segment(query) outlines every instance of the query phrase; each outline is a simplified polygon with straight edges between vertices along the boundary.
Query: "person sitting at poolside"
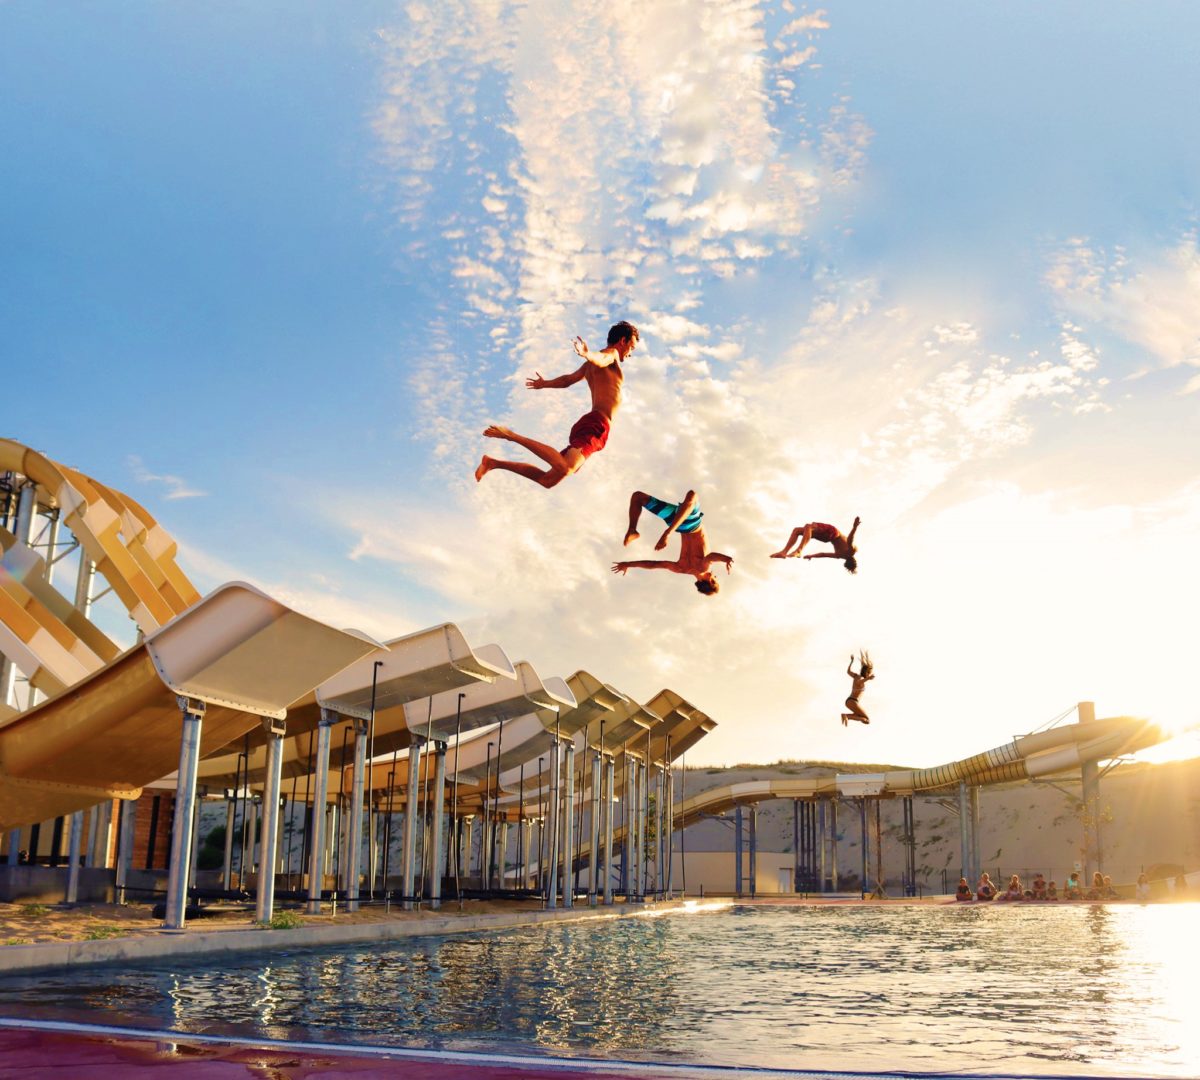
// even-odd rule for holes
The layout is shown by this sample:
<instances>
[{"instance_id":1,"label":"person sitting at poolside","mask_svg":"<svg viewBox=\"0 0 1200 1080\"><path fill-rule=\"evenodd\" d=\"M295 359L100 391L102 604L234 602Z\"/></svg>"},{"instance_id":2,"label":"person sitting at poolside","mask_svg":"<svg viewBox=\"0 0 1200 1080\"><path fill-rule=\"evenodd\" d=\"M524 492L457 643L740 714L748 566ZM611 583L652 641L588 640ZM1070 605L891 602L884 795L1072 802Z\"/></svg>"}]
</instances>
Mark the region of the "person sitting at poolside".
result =
<instances>
[{"instance_id":1,"label":"person sitting at poolside","mask_svg":"<svg viewBox=\"0 0 1200 1080\"><path fill-rule=\"evenodd\" d=\"M1097 900L1104 899L1104 879L1103 875L1100 871L1096 871L1093 875L1092 882L1085 895L1084 898L1088 900Z\"/></svg>"},{"instance_id":2,"label":"person sitting at poolside","mask_svg":"<svg viewBox=\"0 0 1200 1080\"><path fill-rule=\"evenodd\" d=\"M698 506L695 491L688 491L682 503L672 504L640 491L634 491L630 502L628 528L623 542L627 546L638 538L637 526L641 512L645 509L664 520L668 525L655 546L655 550L665 549L671 533L678 532L680 540L680 552L677 560L643 560L613 563L611 571L624 575L628 569L661 569L694 576L696 590L705 595L713 595L719 591L719 583L709 568L713 562L725 563L727 573L731 571L733 560L730 556L708 550L705 532L701 524L703 513Z\"/></svg>"},{"instance_id":3,"label":"person sitting at poolside","mask_svg":"<svg viewBox=\"0 0 1200 1080\"><path fill-rule=\"evenodd\" d=\"M802 557L807 560L817 558L836 558L842 560L846 569L851 573L856 573L857 565L854 538L862 519L856 516L849 534L844 536L835 526L826 523L814 522L795 528L784 547L778 552L770 554L772 558ZM819 542L832 544L834 551L824 552L802 555L805 546L814 539ZM793 552L789 549L800 539L799 545Z\"/></svg>"},{"instance_id":4,"label":"person sitting at poolside","mask_svg":"<svg viewBox=\"0 0 1200 1080\"><path fill-rule=\"evenodd\" d=\"M1038 872L1035 876L1032 883L1032 899L1043 901L1047 899L1047 886L1046 881L1042 873Z\"/></svg>"},{"instance_id":5,"label":"person sitting at poolside","mask_svg":"<svg viewBox=\"0 0 1200 1080\"><path fill-rule=\"evenodd\" d=\"M1010 878L1006 891L997 898L1001 901L1020 901L1024 899L1024 892L1018 874L1013 874Z\"/></svg>"},{"instance_id":6,"label":"person sitting at poolside","mask_svg":"<svg viewBox=\"0 0 1200 1080\"><path fill-rule=\"evenodd\" d=\"M974 899L974 894L966 878L961 876L957 887L955 899L959 902L972 902Z\"/></svg>"},{"instance_id":7,"label":"person sitting at poolside","mask_svg":"<svg viewBox=\"0 0 1200 1080\"><path fill-rule=\"evenodd\" d=\"M1045 900L1050 901L1058 901L1059 898L1056 881L1052 880L1048 883Z\"/></svg>"},{"instance_id":8,"label":"person sitting at poolside","mask_svg":"<svg viewBox=\"0 0 1200 1080\"><path fill-rule=\"evenodd\" d=\"M983 872L976 893L976 899L983 901L990 901L995 898L997 891L987 872Z\"/></svg>"},{"instance_id":9,"label":"person sitting at poolside","mask_svg":"<svg viewBox=\"0 0 1200 1080\"><path fill-rule=\"evenodd\" d=\"M1076 872L1072 871L1069 875L1064 888L1064 894L1063 898L1066 900L1079 900L1083 898L1083 891Z\"/></svg>"},{"instance_id":10,"label":"person sitting at poolside","mask_svg":"<svg viewBox=\"0 0 1200 1080\"><path fill-rule=\"evenodd\" d=\"M1120 899L1120 895L1113 885L1112 880L1110 875L1103 875L1103 899Z\"/></svg>"},{"instance_id":11,"label":"person sitting at poolside","mask_svg":"<svg viewBox=\"0 0 1200 1080\"><path fill-rule=\"evenodd\" d=\"M1145 873L1140 873L1137 879L1135 890L1135 898L1140 902L1148 902L1150 898L1150 885L1147 877Z\"/></svg>"}]
</instances>

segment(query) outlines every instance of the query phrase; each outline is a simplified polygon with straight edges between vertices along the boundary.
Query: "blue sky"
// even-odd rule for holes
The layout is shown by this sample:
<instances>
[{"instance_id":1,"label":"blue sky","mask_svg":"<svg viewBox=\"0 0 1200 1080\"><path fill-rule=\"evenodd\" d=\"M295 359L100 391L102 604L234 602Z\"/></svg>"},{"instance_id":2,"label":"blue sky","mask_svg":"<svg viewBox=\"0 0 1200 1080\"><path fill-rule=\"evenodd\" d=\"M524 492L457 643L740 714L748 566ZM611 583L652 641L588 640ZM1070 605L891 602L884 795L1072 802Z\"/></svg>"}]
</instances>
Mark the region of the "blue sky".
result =
<instances>
[{"instance_id":1,"label":"blue sky","mask_svg":"<svg viewBox=\"0 0 1200 1080\"><path fill-rule=\"evenodd\" d=\"M202 588L246 578L316 614L387 637L449 618L552 675L584 667L643 699L670 684L722 725L692 756L715 761L816 757L928 764L998 744L1088 697L1110 713L1197 720L1186 686L1163 674L1194 639L1200 511L1200 256L1196 250L1200 133L1194 105L1200 16L1195 4L960 4L546 3L536 13L506 2L202 5L9 3L0 3L0 335L7 434L137 496L181 542L183 565ZM596 343L620 316L643 327L610 448L549 494L511 475L471 480L489 421L559 444L586 405L580 391L529 393L524 376L570 371L574 333ZM725 592L708 601L670 575L612 578L630 489L670 496L698 490L712 543L738 560ZM861 513L862 570L766 560L796 523L848 522ZM863 645L877 658L868 729L838 726L847 654Z\"/></svg>"}]
</instances>

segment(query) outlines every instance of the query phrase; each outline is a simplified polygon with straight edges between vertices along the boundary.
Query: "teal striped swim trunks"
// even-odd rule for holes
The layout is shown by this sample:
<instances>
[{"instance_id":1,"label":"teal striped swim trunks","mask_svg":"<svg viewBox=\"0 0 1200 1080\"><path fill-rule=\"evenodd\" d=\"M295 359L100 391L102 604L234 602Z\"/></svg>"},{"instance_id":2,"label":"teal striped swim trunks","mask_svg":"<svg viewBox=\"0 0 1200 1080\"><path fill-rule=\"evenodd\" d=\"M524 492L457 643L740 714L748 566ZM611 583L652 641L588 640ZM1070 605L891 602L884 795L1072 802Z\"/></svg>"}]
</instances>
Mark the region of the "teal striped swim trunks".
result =
<instances>
[{"instance_id":1,"label":"teal striped swim trunks","mask_svg":"<svg viewBox=\"0 0 1200 1080\"><path fill-rule=\"evenodd\" d=\"M679 504L672 504L648 495L644 505L647 510L669 523L679 508ZM679 533L684 534L696 531L701 525L703 513L696 504L685 519L681 521L676 530Z\"/></svg>"}]
</instances>

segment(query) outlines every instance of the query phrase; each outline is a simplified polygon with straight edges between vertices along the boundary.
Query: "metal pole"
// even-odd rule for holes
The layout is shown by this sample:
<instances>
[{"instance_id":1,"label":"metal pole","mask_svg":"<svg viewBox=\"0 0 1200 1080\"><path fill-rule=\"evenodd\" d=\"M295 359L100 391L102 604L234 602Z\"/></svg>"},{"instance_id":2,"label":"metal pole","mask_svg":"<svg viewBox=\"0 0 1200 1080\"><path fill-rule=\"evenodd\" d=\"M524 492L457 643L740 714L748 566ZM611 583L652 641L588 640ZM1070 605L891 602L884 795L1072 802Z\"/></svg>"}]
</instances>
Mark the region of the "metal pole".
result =
<instances>
[{"instance_id":1,"label":"metal pole","mask_svg":"<svg viewBox=\"0 0 1200 1080\"><path fill-rule=\"evenodd\" d=\"M372 791L369 796L368 817L368 892L371 899L375 898L377 869L379 855L376 822L376 801ZM380 659L373 662L369 719L367 763L373 768L375 739L375 722L378 672L384 662Z\"/></svg>"},{"instance_id":2,"label":"metal pole","mask_svg":"<svg viewBox=\"0 0 1200 1080\"><path fill-rule=\"evenodd\" d=\"M264 723L268 737L265 787L262 804L262 846L257 879L256 902L256 920L260 923L270 924L273 914L279 833L284 729L282 722L269 720Z\"/></svg>"},{"instance_id":3,"label":"metal pole","mask_svg":"<svg viewBox=\"0 0 1200 1080\"><path fill-rule=\"evenodd\" d=\"M817 804L818 823L817 828L819 840L819 879L818 892L825 893L827 886L827 865L826 861L827 847L827 805L824 799Z\"/></svg>"},{"instance_id":4,"label":"metal pole","mask_svg":"<svg viewBox=\"0 0 1200 1080\"><path fill-rule=\"evenodd\" d=\"M332 727L337 721L337 713L322 708L317 731L317 742L311 818L312 822L312 837L310 850L307 913L315 915L320 913L324 879L326 814L328 786L329 754Z\"/></svg>"},{"instance_id":5,"label":"metal pole","mask_svg":"<svg viewBox=\"0 0 1200 1080\"><path fill-rule=\"evenodd\" d=\"M973 869L971 861L971 851L968 834L970 819L970 812L968 803L967 788L965 781L959 780L958 794L960 833L960 874L968 879L973 889L977 880L973 875Z\"/></svg>"},{"instance_id":6,"label":"metal pole","mask_svg":"<svg viewBox=\"0 0 1200 1080\"><path fill-rule=\"evenodd\" d=\"M969 790L970 818L970 827L971 863L975 880L980 879L982 872L980 837L980 807L979 803L980 795L980 785L973 785Z\"/></svg>"},{"instance_id":7,"label":"metal pole","mask_svg":"<svg viewBox=\"0 0 1200 1080\"><path fill-rule=\"evenodd\" d=\"M830 804L831 832L831 879L832 891L839 892L838 842L839 838L838 821L838 799L835 797Z\"/></svg>"},{"instance_id":8,"label":"metal pole","mask_svg":"<svg viewBox=\"0 0 1200 1080\"><path fill-rule=\"evenodd\" d=\"M799 798L793 798L793 846L794 856L793 879L793 891L797 893L802 892L799 815L800 803Z\"/></svg>"},{"instance_id":9,"label":"metal pole","mask_svg":"<svg viewBox=\"0 0 1200 1080\"><path fill-rule=\"evenodd\" d=\"M182 727L172 844L169 865L165 925L167 929L183 930L185 924L187 895L186 880L192 834L192 817L195 805L201 731L205 705L199 701L181 696L177 700L182 716Z\"/></svg>"}]
</instances>

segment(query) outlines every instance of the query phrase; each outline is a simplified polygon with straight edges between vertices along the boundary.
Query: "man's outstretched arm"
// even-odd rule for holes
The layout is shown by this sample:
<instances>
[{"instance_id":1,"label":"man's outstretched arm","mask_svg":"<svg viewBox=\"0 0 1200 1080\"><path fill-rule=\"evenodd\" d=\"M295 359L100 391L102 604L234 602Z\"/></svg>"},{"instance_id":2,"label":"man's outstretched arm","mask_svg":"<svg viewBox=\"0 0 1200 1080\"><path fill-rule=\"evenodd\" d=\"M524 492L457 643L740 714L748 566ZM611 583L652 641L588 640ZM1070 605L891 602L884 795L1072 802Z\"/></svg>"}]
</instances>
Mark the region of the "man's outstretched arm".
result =
<instances>
[{"instance_id":1,"label":"man's outstretched arm","mask_svg":"<svg viewBox=\"0 0 1200 1080\"><path fill-rule=\"evenodd\" d=\"M835 558L840 559L844 557L832 552L818 552L802 556L806 560L824 558Z\"/></svg>"},{"instance_id":2,"label":"man's outstretched arm","mask_svg":"<svg viewBox=\"0 0 1200 1080\"><path fill-rule=\"evenodd\" d=\"M856 516L846 541L851 545L853 545L856 532L861 522L860 517Z\"/></svg>"},{"instance_id":3,"label":"man's outstretched arm","mask_svg":"<svg viewBox=\"0 0 1200 1080\"><path fill-rule=\"evenodd\" d=\"M724 563L727 569L727 572L731 572L731 568L734 560L731 556L717 552L710 552L706 557L707 563L718 562Z\"/></svg>"},{"instance_id":4,"label":"man's outstretched arm","mask_svg":"<svg viewBox=\"0 0 1200 1080\"><path fill-rule=\"evenodd\" d=\"M612 564L612 572L623 574L630 568L651 570L662 569L674 571L678 570L678 565L675 561L661 560L636 560L638 561L619 562Z\"/></svg>"},{"instance_id":5,"label":"man's outstretched arm","mask_svg":"<svg viewBox=\"0 0 1200 1080\"><path fill-rule=\"evenodd\" d=\"M578 382L584 378L586 367L586 363L574 372L550 379L545 379L535 372L535 376L526 380L526 388L539 390L546 388L567 388Z\"/></svg>"}]
</instances>

